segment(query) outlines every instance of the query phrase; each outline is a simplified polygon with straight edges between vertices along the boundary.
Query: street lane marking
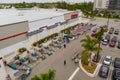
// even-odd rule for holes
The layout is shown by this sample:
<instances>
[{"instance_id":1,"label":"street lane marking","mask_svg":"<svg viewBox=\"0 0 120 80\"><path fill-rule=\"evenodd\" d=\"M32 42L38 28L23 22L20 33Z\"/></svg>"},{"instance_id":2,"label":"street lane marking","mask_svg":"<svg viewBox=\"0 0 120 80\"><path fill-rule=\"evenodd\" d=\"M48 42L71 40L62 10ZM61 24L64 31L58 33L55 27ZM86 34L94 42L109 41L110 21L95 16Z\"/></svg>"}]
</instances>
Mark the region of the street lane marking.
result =
<instances>
[{"instance_id":1,"label":"street lane marking","mask_svg":"<svg viewBox=\"0 0 120 80\"><path fill-rule=\"evenodd\" d=\"M77 67L75 71L73 73L69 78L68 80L72 80L73 78L79 70L81 68Z\"/></svg>"}]
</instances>

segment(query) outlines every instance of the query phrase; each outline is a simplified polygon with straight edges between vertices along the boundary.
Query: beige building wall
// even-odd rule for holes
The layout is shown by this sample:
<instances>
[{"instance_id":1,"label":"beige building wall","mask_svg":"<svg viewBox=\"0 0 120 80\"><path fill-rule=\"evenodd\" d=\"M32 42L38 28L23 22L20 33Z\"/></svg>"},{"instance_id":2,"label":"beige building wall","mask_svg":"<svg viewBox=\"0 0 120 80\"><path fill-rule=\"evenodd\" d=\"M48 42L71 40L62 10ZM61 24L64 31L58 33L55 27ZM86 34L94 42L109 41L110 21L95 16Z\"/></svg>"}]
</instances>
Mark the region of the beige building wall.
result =
<instances>
[{"instance_id":1,"label":"beige building wall","mask_svg":"<svg viewBox=\"0 0 120 80\"><path fill-rule=\"evenodd\" d=\"M27 38L26 34L22 34L18 36L12 37L11 36L12 36L22 33L27 32L29 30L28 27L28 22L26 21L22 22L16 23L0 26L0 50L1 49L17 43L23 41L27 39ZM5 40L1 40L2 39L3 39ZM11 38L9 38L10 36ZM4 38L8 38L6 39Z\"/></svg>"},{"instance_id":2,"label":"beige building wall","mask_svg":"<svg viewBox=\"0 0 120 80\"><path fill-rule=\"evenodd\" d=\"M64 20L67 20L72 19L70 21L69 23L75 21L79 20L79 18L70 19L72 18L71 17L71 15L76 14L78 14L79 17L79 11L74 11L76 12L72 12L64 14Z\"/></svg>"}]
</instances>

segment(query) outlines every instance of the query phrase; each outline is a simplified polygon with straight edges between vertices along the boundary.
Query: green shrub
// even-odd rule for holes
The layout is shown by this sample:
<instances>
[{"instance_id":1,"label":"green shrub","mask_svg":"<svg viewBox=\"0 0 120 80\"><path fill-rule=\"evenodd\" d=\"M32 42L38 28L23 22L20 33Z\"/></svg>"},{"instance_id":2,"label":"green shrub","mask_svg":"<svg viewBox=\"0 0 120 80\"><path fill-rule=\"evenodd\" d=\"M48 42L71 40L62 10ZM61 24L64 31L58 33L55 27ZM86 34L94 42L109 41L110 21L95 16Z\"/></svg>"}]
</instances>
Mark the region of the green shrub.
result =
<instances>
[{"instance_id":1,"label":"green shrub","mask_svg":"<svg viewBox=\"0 0 120 80\"><path fill-rule=\"evenodd\" d=\"M83 64L82 65L86 71L90 73L94 73L95 70L97 66L96 63L92 62L91 65L92 66L90 66Z\"/></svg>"},{"instance_id":2,"label":"green shrub","mask_svg":"<svg viewBox=\"0 0 120 80\"><path fill-rule=\"evenodd\" d=\"M63 37L67 37L71 39L73 38L72 35L66 35Z\"/></svg>"},{"instance_id":3,"label":"green shrub","mask_svg":"<svg viewBox=\"0 0 120 80\"><path fill-rule=\"evenodd\" d=\"M22 49L21 47L18 51L21 53L22 53L24 52L28 50L24 47Z\"/></svg>"},{"instance_id":4,"label":"green shrub","mask_svg":"<svg viewBox=\"0 0 120 80\"><path fill-rule=\"evenodd\" d=\"M34 42L33 45L33 46L37 46L38 42Z\"/></svg>"},{"instance_id":5,"label":"green shrub","mask_svg":"<svg viewBox=\"0 0 120 80\"><path fill-rule=\"evenodd\" d=\"M69 34L71 30L71 29L75 28L78 24L75 25L70 27L62 30L60 31L63 33Z\"/></svg>"},{"instance_id":6,"label":"green shrub","mask_svg":"<svg viewBox=\"0 0 120 80\"><path fill-rule=\"evenodd\" d=\"M86 55L88 54L83 54L82 57L81 62L82 60L82 64L87 65L89 64L89 60L88 62L89 56Z\"/></svg>"},{"instance_id":7,"label":"green shrub","mask_svg":"<svg viewBox=\"0 0 120 80\"><path fill-rule=\"evenodd\" d=\"M36 43L40 44L43 43L42 40L40 40Z\"/></svg>"},{"instance_id":8,"label":"green shrub","mask_svg":"<svg viewBox=\"0 0 120 80\"><path fill-rule=\"evenodd\" d=\"M55 38L57 35L58 37L58 33L54 33Z\"/></svg>"},{"instance_id":9,"label":"green shrub","mask_svg":"<svg viewBox=\"0 0 120 80\"><path fill-rule=\"evenodd\" d=\"M89 63L88 58L86 57L82 57L82 62L84 65L88 65Z\"/></svg>"}]
</instances>

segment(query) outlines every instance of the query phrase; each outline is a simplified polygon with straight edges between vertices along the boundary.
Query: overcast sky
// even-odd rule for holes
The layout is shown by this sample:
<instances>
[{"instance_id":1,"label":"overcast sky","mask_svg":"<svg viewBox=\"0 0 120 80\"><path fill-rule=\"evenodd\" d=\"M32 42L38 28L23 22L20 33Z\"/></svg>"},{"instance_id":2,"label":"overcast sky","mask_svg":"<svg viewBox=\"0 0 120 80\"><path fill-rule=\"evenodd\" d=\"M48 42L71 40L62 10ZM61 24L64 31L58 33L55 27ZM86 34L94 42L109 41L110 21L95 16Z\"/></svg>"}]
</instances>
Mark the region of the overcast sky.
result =
<instances>
[{"instance_id":1,"label":"overcast sky","mask_svg":"<svg viewBox=\"0 0 120 80\"><path fill-rule=\"evenodd\" d=\"M43 2L41 3L48 2L52 2L63 1L70 2L77 3L85 1L89 2L87 1L94 1L92 0L0 0L0 3L16 3L25 2L23 1L28 2Z\"/></svg>"}]
</instances>

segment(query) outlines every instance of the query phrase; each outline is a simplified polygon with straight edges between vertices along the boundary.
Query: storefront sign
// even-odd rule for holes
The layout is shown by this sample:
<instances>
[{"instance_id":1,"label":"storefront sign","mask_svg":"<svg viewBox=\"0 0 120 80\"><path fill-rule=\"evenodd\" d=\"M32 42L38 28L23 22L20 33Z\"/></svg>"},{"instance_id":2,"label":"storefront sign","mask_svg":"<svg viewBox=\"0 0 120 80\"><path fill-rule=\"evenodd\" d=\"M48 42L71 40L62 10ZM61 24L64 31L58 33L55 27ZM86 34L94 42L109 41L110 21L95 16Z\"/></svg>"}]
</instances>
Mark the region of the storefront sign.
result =
<instances>
[{"instance_id":1,"label":"storefront sign","mask_svg":"<svg viewBox=\"0 0 120 80\"><path fill-rule=\"evenodd\" d=\"M71 19L77 18L78 16L78 14L72 14L71 17Z\"/></svg>"}]
</instances>

